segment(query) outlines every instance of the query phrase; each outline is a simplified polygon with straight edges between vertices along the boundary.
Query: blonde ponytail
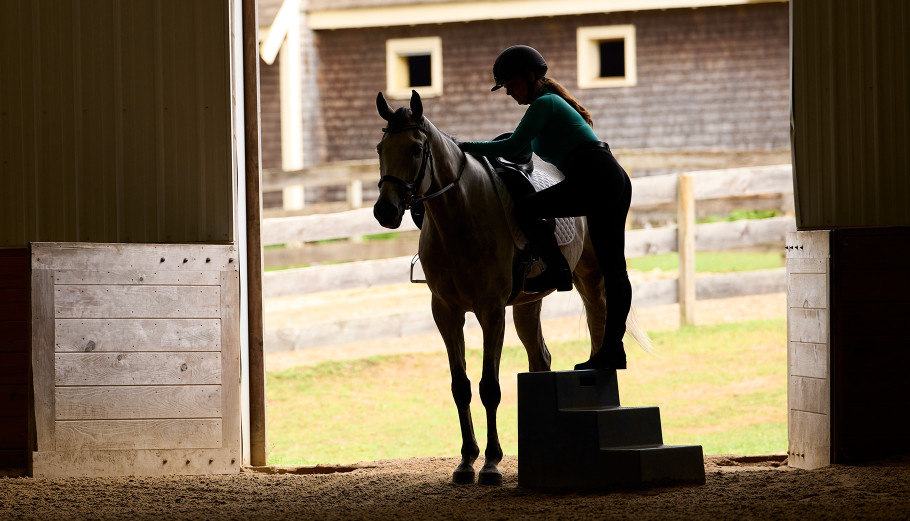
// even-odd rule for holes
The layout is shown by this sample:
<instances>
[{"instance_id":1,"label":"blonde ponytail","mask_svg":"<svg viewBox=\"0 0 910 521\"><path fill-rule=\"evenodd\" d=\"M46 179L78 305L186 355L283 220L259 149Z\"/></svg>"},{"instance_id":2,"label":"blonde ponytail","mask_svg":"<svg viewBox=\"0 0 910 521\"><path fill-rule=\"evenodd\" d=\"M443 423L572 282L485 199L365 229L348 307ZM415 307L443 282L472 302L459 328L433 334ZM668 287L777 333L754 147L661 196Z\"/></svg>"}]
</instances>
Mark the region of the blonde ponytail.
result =
<instances>
[{"instance_id":1,"label":"blonde ponytail","mask_svg":"<svg viewBox=\"0 0 910 521\"><path fill-rule=\"evenodd\" d=\"M542 86L561 97L574 109L580 114L589 125L593 128L593 121L591 115L588 110L583 107L561 84L549 77L544 77L540 79Z\"/></svg>"}]
</instances>

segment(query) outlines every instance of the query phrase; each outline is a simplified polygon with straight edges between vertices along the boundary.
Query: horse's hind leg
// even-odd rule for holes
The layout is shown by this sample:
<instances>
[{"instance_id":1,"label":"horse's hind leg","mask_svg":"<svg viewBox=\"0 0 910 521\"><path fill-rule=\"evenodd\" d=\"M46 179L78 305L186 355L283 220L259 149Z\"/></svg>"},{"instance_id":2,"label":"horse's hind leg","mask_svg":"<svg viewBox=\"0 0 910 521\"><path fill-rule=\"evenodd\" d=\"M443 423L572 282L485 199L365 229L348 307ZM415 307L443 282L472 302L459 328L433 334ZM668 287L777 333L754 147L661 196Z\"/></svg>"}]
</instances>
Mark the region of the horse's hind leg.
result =
<instances>
[{"instance_id":1,"label":"horse's hind leg","mask_svg":"<svg viewBox=\"0 0 910 521\"><path fill-rule=\"evenodd\" d=\"M475 437L470 408L471 394L471 385L466 372L465 351L465 345L463 331L465 316L463 311L453 310L440 299L433 295L431 302L431 306L435 322L446 346L452 379L451 388L454 400L457 408L463 443L461 451L462 460L453 473L453 482L461 484L473 483L475 476L473 465L479 455L479 447Z\"/></svg>"},{"instance_id":2,"label":"horse's hind leg","mask_svg":"<svg viewBox=\"0 0 910 521\"><path fill-rule=\"evenodd\" d=\"M513 306L513 318L517 333L527 352L529 363L529 370L533 372L538 371L550 371L551 357L543 337L540 318L542 299L534 302Z\"/></svg>"}]
</instances>

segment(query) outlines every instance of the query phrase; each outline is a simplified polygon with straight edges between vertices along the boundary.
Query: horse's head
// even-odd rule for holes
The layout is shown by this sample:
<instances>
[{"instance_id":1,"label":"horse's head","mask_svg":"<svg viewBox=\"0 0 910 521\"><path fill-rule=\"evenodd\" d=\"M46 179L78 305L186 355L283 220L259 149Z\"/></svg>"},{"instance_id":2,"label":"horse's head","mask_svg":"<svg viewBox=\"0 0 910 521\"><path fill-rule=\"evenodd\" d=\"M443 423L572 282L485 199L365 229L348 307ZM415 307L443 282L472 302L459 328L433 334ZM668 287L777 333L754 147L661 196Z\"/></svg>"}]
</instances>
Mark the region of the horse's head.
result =
<instances>
[{"instance_id":1,"label":"horse's head","mask_svg":"<svg viewBox=\"0 0 910 521\"><path fill-rule=\"evenodd\" d=\"M430 155L429 131L423 113L422 101L416 91L412 95L409 108L402 107L393 111L384 98L381 92L377 95L376 103L380 116L387 121L387 126L383 130L383 137L377 146L380 162L380 194L374 206L374 216L382 226L394 229L400 226L404 212L432 180L425 174L431 160Z\"/></svg>"}]
</instances>

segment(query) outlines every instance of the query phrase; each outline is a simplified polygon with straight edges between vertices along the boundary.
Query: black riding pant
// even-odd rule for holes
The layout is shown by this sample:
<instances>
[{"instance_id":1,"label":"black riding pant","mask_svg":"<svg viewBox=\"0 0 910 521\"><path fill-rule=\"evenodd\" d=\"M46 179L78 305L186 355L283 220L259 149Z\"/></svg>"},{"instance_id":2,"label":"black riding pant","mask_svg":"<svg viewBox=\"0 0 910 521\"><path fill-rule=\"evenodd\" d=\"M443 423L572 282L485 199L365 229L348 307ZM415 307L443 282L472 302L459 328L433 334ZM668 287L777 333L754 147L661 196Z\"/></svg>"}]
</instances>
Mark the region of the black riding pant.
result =
<instances>
[{"instance_id":1,"label":"black riding pant","mask_svg":"<svg viewBox=\"0 0 910 521\"><path fill-rule=\"evenodd\" d=\"M602 143L589 143L581 146L572 153L566 167L565 180L522 200L517 209L520 219L530 219L548 217L586 216L589 232L604 279L607 313L602 347L612 350L620 347L625 328L625 323L630 309L632 292L624 254L625 223L629 210L632 190L629 177L613 156L608 147Z\"/></svg>"}]
</instances>

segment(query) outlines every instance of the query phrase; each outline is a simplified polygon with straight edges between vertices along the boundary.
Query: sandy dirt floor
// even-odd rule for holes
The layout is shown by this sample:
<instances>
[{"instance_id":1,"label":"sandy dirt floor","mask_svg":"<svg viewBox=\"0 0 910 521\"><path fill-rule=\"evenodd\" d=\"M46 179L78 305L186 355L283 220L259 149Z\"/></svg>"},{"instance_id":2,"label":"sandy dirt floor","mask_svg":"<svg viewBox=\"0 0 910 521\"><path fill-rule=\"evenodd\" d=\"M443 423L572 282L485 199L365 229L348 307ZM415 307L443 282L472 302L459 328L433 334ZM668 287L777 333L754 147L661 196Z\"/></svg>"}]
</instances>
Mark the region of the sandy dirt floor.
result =
<instances>
[{"instance_id":1,"label":"sandy dirt floor","mask_svg":"<svg viewBox=\"0 0 910 521\"><path fill-rule=\"evenodd\" d=\"M0 519L120 520L295 519L331 520L384 519L580 519L801 519L910 519L910 457L861 466L836 465L813 471L791 469L777 456L706 456L706 485L671 487L645 490L560 493L522 489L517 486L517 457L507 456L500 467L504 475L504 486L453 485L450 478L456 458L426 458L359 463L350 467L325 467L246 469L239 475L225 476L43 480L0 474ZM269 370L319 363L324 360L443 349L436 334L268 355ZM785 317L785 295L777 294L698 302L695 319L702 324ZM545 321L545 334L550 341L585 337L584 323L575 317ZM647 330L672 329L678 324L677 306L640 309L640 318ZM479 330L468 330L468 344L480 346ZM517 342L512 331L506 342Z\"/></svg>"},{"instance_id":2,"label":"sandy dirt floor","mask_svg":"<svg viewBox=\"0 0 910 521\"><path fill-rule=\"evenodd\" d=\"M504 476L504 486L453 485L449 478L457 460L450 458L414 459L372 462L355 469L343 468L272 469L273 474L246 469L238 476L43 480L24 478L0 478L0 519L86 519L197 520L214 519L261 520L279 519L324 520L391 519L537 520L628 519L696 519L700 520L753 519L910 519L910 459L895 459L872 466L834 466L812 471L789 469L776 458L706 457L706 484L702 486L669 487L643 490L558 493L517 488L517 458L508 456L501 466Z\"/></svg>"}]
</instances>

